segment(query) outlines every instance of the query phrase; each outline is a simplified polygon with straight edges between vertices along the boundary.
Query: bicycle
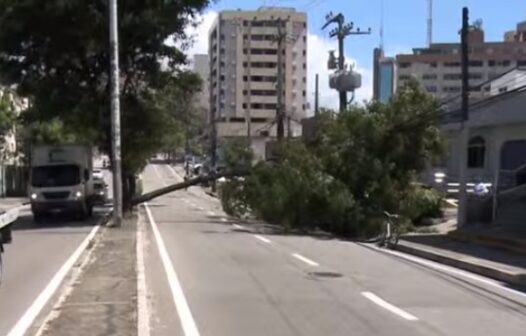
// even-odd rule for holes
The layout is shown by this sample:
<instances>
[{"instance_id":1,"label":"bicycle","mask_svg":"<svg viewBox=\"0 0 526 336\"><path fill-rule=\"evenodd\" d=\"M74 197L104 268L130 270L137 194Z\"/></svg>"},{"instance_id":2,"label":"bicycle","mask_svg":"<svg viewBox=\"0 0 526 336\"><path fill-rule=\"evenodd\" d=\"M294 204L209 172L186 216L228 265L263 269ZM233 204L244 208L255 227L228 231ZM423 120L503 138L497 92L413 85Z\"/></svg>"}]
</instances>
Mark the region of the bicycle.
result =
<instances>
[{"instance_id":1,"label":"bicycle","mask_svg":"<svg viewBox=\"0 0 526 336\"><path fill-rule=\"evenodd\" d=\"M386 246L387 248L394 249L398 242L401 232L400 233L399 216L396 214L391 214L384 210L384 214L386 218L385 225L385 229L382 234L378 243L378 246L382 247Z\"/></svg>"}]
</instances>

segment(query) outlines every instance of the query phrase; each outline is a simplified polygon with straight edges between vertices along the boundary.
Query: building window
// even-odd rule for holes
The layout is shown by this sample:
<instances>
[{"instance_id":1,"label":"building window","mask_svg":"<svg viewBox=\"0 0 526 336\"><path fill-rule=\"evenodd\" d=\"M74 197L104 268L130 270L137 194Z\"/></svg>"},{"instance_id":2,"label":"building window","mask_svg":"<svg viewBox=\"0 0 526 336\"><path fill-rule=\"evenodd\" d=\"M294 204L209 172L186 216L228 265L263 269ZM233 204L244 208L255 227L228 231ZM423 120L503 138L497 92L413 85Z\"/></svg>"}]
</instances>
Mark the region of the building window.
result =
<instances>
[{"instance_id":1,"label":"building window","mask_svg":"<svg viewBox=\"0 0 526 336\"><path fill-rule=\"evenodd\" d=\"M409 80L410 78L410 76L408 75L399 75L398 79L400 80L398 81Z\"/></svg>"},{"instance_id":2,"label":"building window","mask_svg":"<svg viewBox=\"0 0 526 336\"><path fill-rule=\"evenodd\" d=\"M411 67L411 63L409 62L401 62L400 64L399 62L399 67L402 68L407 68Z\"/></svg>"},{"instance_id":3,"label":"building window","mask_svg":"<svg viewBox=\"0 0 526 336\"><path fill-rule=\"evenodd\" d=\"M518 60L517 62L517 66L526 66L526 60Z\"/></svg>"},{"instance_id":4,"label":"building window","mask_svg":"<svg viewBox=\"0 0 526 336\"><path fill-rule=\"evenodd\" d=\"M435 86L426 86L426 91L430 93L436 93L437 91L437 87Z\"/></svg>"},{"instance_id":5,"label":"building window","mask_svg":"<svg viewBox=\"0 0 526 336\"><path fill-rule=\"evenodd\" d=\"M247 104L245 103L243 103L242 106L243 109L246 109L247 108Z\"/></svg>"},{"instance_id":6,"label":"building window","mask_svg":"<svg viewBox=\"0 0 526 336\"><path fill-rule=\"evenodd\" d=\"M502 87L500 87L498 91L500 92L498 93L504 93L508 91L508 87L506 86Z\"/></svg>"},{"instance_id":7,"label":"building window","mask_svg":"<svg viewBox=\"0 0 526 336\"><path fill-rule=\"evenodd\" d=\"M303 98L304 97L306 96L306 91L302 91Z\"/></svg>"},{"instance_id":8,"label":"building window","mask_svg":"<svg viewBox=\"0 0 526 336\"><path fill-rule=\"evenodd\" d=\"M468 168L483 168L485 159L485 142L483 138L479 136L477 136L470 139L468 145Z\"/></svg>"},{"instance_id":9,"label":"building window","mask_svg":"<svg viewBox=\"0 0 526 336\"><path fill-rule=\"evenodd\" d=\"M488 62L488 66L492 67L496 65L496 61L494 60L489 60Z\"/></svg>"},{"instance_id":10,"label":"building window","mask_svg":"<svg viewBox=\"0 0 526 336\"><path fill-rule=\"evenodd\" d=\"M441 90L446 93L457 93L461 91L461 87L455 86L446 86Z\"/></svg>"},{"instance_id":11,"label":"building window","mask_svg":"<svg viewBox=\"0 0 526 336\"><path fill-rule=\"evenodd\" d=\"M511 61L507 60L503 60L505 61L502 61L501 65L504 66L508 67L509 66L511 65Z\"/></svg>"},{"instance_id":12,"label":"building window","mask_svg":"<svg viewBox=\"0 0 526 336\"><path fill-rule=\"evenodd\" d=\"M444 80L460 80L462 78L461 74L456 73L454 74L444 74L443 77Z\"/></svg>"},{"instance_id":13,"label":"building window","mask_svg":"<svg viewBox=\"0 0 526 336\"><path fill-rule=\"evenodd\" d=\"M248 91L247 90L243 90L243 95L247 95Z\"/></svg>"},{"instance_id":14,"label":"building window","mask_svg":"<svg viewBox=\"0 0 526 336\"><path fill-rule=\"evenodd\" d=\"M479 60L475 61L470 61L469 64L470 67L482 67L483 65L483 61L478 61Z\"/></svg>"},{"instance_id":15,"label":"building window","mask_svg":"<svg viewBox=\"0 0 526 336\"><path fill-rule=\"evenodd\" d=\"M423 80L436 80L437 78L437 74L424 74L422 77Z\"/></svg>"},{"instance_id":16,"label":"building window","mask_svg":"<svg viewBox=\"0 0 526 336\"><path fill-rule=\"evenodd\" d=\"M460 62L445 62L444 65L446 67L458 67L460 66Z\"/></svg>"}]
</instances>

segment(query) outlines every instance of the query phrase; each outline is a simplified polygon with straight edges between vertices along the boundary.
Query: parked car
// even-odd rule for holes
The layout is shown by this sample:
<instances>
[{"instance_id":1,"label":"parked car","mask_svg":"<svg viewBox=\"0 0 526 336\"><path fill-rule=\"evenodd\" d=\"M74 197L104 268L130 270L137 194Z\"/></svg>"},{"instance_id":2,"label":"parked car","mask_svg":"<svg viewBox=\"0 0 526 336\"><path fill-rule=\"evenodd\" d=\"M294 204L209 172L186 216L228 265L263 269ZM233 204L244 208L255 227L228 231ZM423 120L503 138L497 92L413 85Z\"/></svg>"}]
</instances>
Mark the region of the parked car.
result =
<instances>
[{"instance_id":1,"label":"parked car","mask_svg":"<svg viewBox=\"0 0 526 336\"><path fill-rule=\"evenodd\" d=\"M103 178L103 173L102 171L98 169L94 169L92 175L94 180L98 179L102 180Z\"/></svg>"},{"instance_id":2,"label":"parked car","mask_svg":"<svg viewBox=\"0 0 526 336\"><path fill-rule=\"evenodd\" d=\"M108 199L108 187L106 183L101 179L96 179L94 182L94 204L101 205L107 204L106 203Z\"/></svg>"}]
</instances>

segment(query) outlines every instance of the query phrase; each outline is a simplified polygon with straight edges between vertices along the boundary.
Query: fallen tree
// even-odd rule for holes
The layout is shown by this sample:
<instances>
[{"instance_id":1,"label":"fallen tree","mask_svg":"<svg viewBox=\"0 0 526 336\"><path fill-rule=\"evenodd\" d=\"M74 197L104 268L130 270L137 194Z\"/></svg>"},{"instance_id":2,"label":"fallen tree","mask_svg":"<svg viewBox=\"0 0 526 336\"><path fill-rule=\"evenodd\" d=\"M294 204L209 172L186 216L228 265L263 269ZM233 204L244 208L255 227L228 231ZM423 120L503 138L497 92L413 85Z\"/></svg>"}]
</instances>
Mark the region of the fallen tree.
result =
<instances>
[{"instance_id":1,"label":"fallen tree","mask_svg":"<svg viewBox=\"0 0 526 336\"><path fill-rule=\"evenodd\" d=\"M227 171L220 173L212 173L204 176L200 176L183 182L174 184L158 189L135 198L131 202L132 206L147 202L153 199L172 192L178 190L187 188L191 186L198 185L205 183L211 182L223 177L227 178L240 177L246 176L250 174L250 170L246 169L247 170L237 170Z\"/></svg>"}]
</instances>

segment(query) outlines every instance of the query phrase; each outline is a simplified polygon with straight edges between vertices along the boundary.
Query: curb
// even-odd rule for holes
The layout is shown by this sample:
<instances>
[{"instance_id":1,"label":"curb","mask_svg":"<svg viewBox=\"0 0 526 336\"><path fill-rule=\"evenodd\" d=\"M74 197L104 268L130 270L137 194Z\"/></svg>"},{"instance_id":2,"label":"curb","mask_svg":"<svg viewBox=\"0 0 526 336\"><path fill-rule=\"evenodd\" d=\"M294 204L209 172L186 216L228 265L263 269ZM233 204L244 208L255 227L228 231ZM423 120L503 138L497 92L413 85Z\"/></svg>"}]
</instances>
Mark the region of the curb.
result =
<instances>
[{"instance_id":1,"label":"curb","mask_svg":"<svg viewBox=\"0 0 526 336\"><path fill-rule=\"evenodd\" d=\"M402 252L410 254L437 262L443 264L451 266L484 276L515 285L522 286L526 286L526 272L522 273L511 272L498 269L451 257L442 255L429 250L425 250L407 245L406 246L401 240L396 247L396 250Z\"/></svg>"},{"instance_id":2,"label":"curb","mask_svg":"<svg viewBox=\"0 0 526 336\"><path fill-rule=\"evenodd\" d=\"M447 234L451 239L463 242L480 244L513 252L522 254L526 254L526 241L522 241L517 239L499 238L494 237L482 234L470 234L459 232L452 231Z\"/></svg>"}]
</instances>

